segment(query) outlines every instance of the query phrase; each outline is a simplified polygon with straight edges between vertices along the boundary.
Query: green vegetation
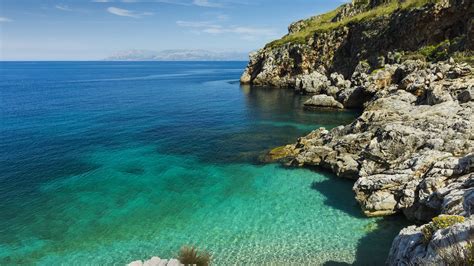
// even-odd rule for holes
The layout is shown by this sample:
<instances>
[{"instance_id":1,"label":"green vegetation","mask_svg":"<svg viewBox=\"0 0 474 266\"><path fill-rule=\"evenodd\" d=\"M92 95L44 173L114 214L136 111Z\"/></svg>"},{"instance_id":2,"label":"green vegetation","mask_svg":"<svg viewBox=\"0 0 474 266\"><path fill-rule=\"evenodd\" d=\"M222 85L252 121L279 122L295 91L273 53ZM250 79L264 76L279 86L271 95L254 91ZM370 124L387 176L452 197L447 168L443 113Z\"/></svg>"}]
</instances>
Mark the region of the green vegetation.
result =
<instances>
[{"instance_id":1,"label":"green vegetation","mask_svg":"<svg viewBox=\"0 0 474 266\"><path fill-rule=\"evenodd\" d=\"M437 44L425 46L421 48L417 51L411 52L405 52L403 59L406 60L411 59L415 60L430 61L443 61L453 57L456 62L466 62L474 66L474 54L470 51L466 51L460 52L462 45L461 45L465 40L465 36L461 36L451 40L446 40Z\"/></svg>"},{"instance_id":2,"label":"green vegetation","mask_svg":"<svg viewBox=\"0 0 474 266\"><path fill-rule=\"evenodd\" d=\"M465 62L469 64L474 67L474 52L470 51L465 51L463 52L455 52L453 55L453 60L454 58L456 62Z\"/></svg>"},{"instance_id":3,"label":"green vegetation","mask_svg":"<svg viewBox=\"0 0 474 266\"><path fill-rule=\"evenodd\" d=\"M456 215L440 215L440 216L433 218L431 222L422 228L422 233L424 237L423 241L426 245L431 239L433 234L438 230L442 229L447 228L455 224L464 222L465 221L465 217Z\"/></svg>"},{"instance_id":4,"label":"green vegetation","mask_svg":"<svg viewBox=\"0 0 474 266\"><path fill-rule=\"evenodd\" d=\"M427 62L426 61L426 57L419 53L415 52L408 52L404 53L402 61L409 60L419 60Z\"/></svg>"},{"instance_id":5,"label":"green vegetation","mask_svg":"<svg viewBox=\"0 0 474 266\"><path fill-rule=\"evenodd\" d=\"M180 249L178 256L178 260L183 264L186 265L190 265L205 266L209 265L211 260L211 256L208 252L202 251L198 251L195 247L189 246L185 246Z\"/></svg>"},{"instance_id":6,"label":"green vegetation","mask_svg":"<svg viewBox=\"0 0 474 266\"><path fill-rule=\"evenodd\" d=\"M439 61L448 59L449 55L450 40L446 40L436 45L427 46L423 47L419 50L420 54L424 56L428 61Z\"/></svg>"},{"instance_id":7,"label":"green vegetation","mask_svg":"<svg viewBox=\"0 0 474 266\"><path fill-rule=\"evenodd\" d=\"M351 17L346 17L339 21L333 21L340 11L341 7L333 11L312 18L305 21L305 24L301 31L296 32L285 36L268 44L267 47L278 47L288 43L297 43L304 44L315 32L323 32L331 30L353 23L370 20L371 19L382 16L389 15L398 10L405 10L423 6L430 3L435 3L440 0L407 0L402 3L397 0L392 0L388 3L368 10ZM367 5L368 0L360 0L355 2L355 5Z\"/></svg>"},{"instance_id":8,"label":"green vegetation","mask_svg":"<svg viewBox=\"0 0 474 266\"><path fill-rule=\"evenodd\" d=\"M276 47L281 46L287 43L297 43L302 44L306 43L307 39L310 37L311 33L317 32L320 27L327 24L330 24L332 19L338 14L339 8L333 11L315 17L304 22L305 24L302 30L285 36L283 38L274 41L268 44L268 47Z\"/></svg>"}]
</instances>

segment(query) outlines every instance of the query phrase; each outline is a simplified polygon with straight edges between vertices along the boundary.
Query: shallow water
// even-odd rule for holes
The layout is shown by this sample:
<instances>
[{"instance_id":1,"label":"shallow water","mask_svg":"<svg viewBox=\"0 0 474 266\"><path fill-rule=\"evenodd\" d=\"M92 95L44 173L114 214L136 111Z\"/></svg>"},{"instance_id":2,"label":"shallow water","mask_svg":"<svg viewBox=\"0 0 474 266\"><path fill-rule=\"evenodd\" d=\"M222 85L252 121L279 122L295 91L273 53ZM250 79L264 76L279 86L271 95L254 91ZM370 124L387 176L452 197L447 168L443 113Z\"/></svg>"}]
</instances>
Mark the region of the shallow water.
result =
<instances>
[{"instance_id":1,"label":"shallow water","mask_svg":"<svg viewBox=\"0 0 474 266\"><path fill-rule=\"evenodd\" d=\"M335 178L331 174L304 169L286 169L274 164L264 165L258 163L258 158L268 149L288 143L320 126L331 128L352 121L357 114L350 112L325 112L303 111L302 104L305 98L283 89L240 87L237 82L245 62L146 63L140 62L36 62L10 63L2 62L0 76L1 101L0 164L0 264L121 264L153 256L174 257L182 245L190 244L211 251L215 264L277 262L295 262L319 264L337 262L366 264L383 262L393 237L403 225L403 221L363 218L353 195L351 181Z\"/></svg>"}]
</instances>

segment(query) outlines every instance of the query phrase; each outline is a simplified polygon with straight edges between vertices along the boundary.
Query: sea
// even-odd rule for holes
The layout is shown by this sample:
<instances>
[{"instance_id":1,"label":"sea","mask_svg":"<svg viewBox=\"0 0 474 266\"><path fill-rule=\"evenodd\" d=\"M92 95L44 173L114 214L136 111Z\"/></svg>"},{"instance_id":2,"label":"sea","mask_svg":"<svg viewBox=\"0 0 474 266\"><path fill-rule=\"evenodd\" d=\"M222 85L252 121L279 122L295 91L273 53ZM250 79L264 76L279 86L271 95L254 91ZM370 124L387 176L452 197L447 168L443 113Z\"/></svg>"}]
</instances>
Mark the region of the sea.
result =
<instances>
[{"instance_id":1,"label":"sea","mask_svg":"<svg viewBox=\"0 0 474 266\"><path fill-rule=\"evenodd\" d=\"M193 246L211 253L213 265L304 264L308 265L383 264L395 235L406 223L400 218L365 218L354 198L353 181L340 178L320 169L295 168L262 163L262 156L272 148L295 142L298 138L320 127L329 129L350 123L360 114L356 111L304 110L303 105L308 96L296 94L290 89L242 86L238 82L247 62L103 62L0 62L0 265L124 265L132 261L148 259L152 257L175 258L182 246Z\"/></svg>"}]
</instances>

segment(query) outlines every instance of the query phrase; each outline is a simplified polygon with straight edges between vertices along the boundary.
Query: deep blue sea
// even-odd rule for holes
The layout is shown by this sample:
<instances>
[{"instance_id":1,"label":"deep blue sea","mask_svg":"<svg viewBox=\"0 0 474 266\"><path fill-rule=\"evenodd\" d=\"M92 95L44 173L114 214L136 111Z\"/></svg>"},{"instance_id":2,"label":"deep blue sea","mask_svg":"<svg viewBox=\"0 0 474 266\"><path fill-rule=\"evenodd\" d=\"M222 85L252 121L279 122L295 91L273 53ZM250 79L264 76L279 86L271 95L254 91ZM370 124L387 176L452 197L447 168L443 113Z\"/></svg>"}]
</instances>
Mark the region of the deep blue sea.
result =
<instances>
[{"instance_id":1,"label":"deep blue sea","mask_svg":"<svg viewBox=\"0 0 474 266\"><path fill-rule=\"evenodd\" d=\"M76 265L121 264L154 256L165 258L174 257L182 245L191 245L212 252L214 264L285 263L331 264L337 262L365 264L383 263L393 238L404 223L396 219L370 219L362 216L351 189L353 183L316 170L284 168L276 164L260 164L259 157L271 148L289 143L321 126L329 128L348 123L357 116L354 112L305 111L302 104L306 98L286 89L254 88L239 85L238 80L246 62L0 62L0 264Z\"/></svg>"}]
</instances>

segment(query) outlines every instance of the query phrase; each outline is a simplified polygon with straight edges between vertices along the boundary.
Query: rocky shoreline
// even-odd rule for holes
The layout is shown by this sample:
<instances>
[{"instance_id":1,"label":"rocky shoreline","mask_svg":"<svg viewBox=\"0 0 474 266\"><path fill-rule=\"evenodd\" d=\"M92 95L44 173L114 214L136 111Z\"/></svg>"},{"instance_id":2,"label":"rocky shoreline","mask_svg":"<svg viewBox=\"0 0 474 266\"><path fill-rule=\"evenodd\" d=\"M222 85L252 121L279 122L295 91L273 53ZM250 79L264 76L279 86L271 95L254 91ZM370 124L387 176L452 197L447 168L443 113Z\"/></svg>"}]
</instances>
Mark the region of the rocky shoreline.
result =
<instances>
[{"instance_id":1,"label":"rocky shoreline","mask_svg":"<svg viewBox=\"0 0 474 266\"><path fill-rule=\"evenodd\" d=\"M287 164L299 166L318 166L331 170L338 176L356 180L353 189L364 213L368 216L383 216L401 212L409 219L418 223L427 222L440 214L460 215L468 217L474 214L474 138L473 134L474 108L474 74L471 67L465 64L450 64L446 62L426 65L422 62L407 61L402 64L387 66L384 75L369 76L368 88L382 82L376 76L392 79L394 74L409 66L418 66L397 83L392 83L382 88L378 88L372 99L365 103L364 113L352 123L329 130L320 128L301 138L295 143L278 149L279 153L269 156L274 160L284 159ZM468 236L474 239L474 228L470 222L468 229L473 231ZM434 79L428 86L424 74ZM416 93L411 92L417 86ZM419 87L415 81L421 82ZM398 250L398 254L404 255Z\"/></svg>"},{"instance_id":2,"label":"rocky shoreline","mask_svg":"<svg viewBox=\"0 0 474 266\"><path fill-rule=\"evenodd\" d=\"M404 57L406 53L393 48L419 49L420 43L408 48L403 41L398 42L383 40L365 40L377 43L377 61L371 63L370 51L357 43L356 29L385 26L376 30L383 31L409 27L399 20L396 26L391 25L395 16L409 16L408 22L425 20L429 10L442 31L456 32L458 38L464 38L463 46L457 48L468 52L472 43L472 3L468 1L443 1L437 5L428 5L412 10L362 23L339 28L323 34L315 34L308 44L288 44L278 47L267 47L252 55L248 66L241 79L242 83L294 88L295 92L314 95L304 106L315 108L362 108L363 112L353 123L330 130L320 128L299 139L297 143L278 148L268 154L267 160L280 160L286 164L297 166L316 166L331 170L339 177L355 179L354 190L356 199L367 216L383 216L402 213L410 220L423 226L403 229L393 243L387 263L393 265L427 265L449 263L449 257L455 257L465 262L469 259L474 237L474 70L469 64L451 59L434 62ZM335 35L339 46L350 45L352 56L350 61L359 60L355 66L338 66L338 53L330 51L334 45ZM430 227L439 215L453 215L440 218L449 221L448 226ZM432 42L432 37L425 34L424 29L415 29L424 44ZM343 7L338 14L342 16L347 15L356 2ZM289 35L301 29L292 24ZM432 234L426 238L426 229L434 227ZM351 32L350 37L337 34ZM377 7L380 1L369 1ZM454 25L466 25L456 29Z\"/></svg>"}]
</instances>

